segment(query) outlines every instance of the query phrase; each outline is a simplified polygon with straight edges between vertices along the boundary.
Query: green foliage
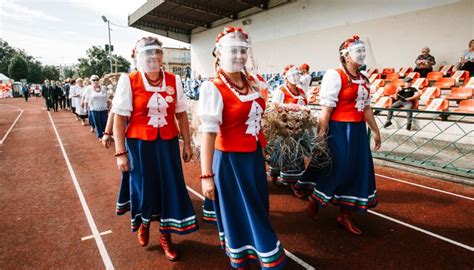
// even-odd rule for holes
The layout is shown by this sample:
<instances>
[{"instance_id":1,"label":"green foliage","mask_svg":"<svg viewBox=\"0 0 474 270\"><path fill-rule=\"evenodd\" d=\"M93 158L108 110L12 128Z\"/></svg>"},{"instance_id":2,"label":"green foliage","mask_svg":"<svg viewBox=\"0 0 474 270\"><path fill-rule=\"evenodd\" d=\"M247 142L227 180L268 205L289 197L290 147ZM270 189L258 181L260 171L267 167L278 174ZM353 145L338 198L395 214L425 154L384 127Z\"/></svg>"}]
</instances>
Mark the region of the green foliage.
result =
<instances>
[{"instance_id":1,"label":"green foliage","mask_svg":"<svg viewBox=\"0 0 474 270\"><path fill-rule=\"evenodd\" d=\"M43 67L40 61L33 61L28 63L28 76L27 81L31 83L42 83L44 80L45 79L43 73Z\"/></svg>"},{"instance_id":2,"label":"green foliage","mask_svg":"<svg viewBox=\"0 0 474 270\"><path fill-rule=\"evenodd\" d=\"M17 53L14 48L9 45L5 40L1 39L0 40L0 73L2 73L6 75L8 74L8 67L10 63L10 61Z\"/></svg>"},{"instance_id":3,"label":"green foliage","mask_svg":"<svg viewBox=\"0 0 474 270\"><path fill-rule=\"evenodd\" d=\"M10 62L8 66L8 73L10 77L16 81L18 81L21 79L27 79L28 75L28 65L24 58L23 57L19 55L15 55L10 61Z\"/></svg>"},{"instance_id":4,"label":"green foliage","mask_svg":"<svg viewBox=\"0 0 474 270\"><path fill-rule=\"evenodd\" d=\"M86 51L86 57L82 57L78 59L79 63L77 67L77 72L80 77L89 77L94 74L100 77L106 74L110 73L110 64L108 56L108 52L104 49L97 46L93 46ZM116 55L112 55L114 67L113 66L113 71L122 72L128 72L130 67L130 63L124 58L120 56Z\"/></svg>"},{"instance_id":5,"label":"green foliage","mask_svg":"<svg viewBox=\"0 0 474 270\"><path fill-rule=\"evenodd\" d=\"M50 65L45 65L43 68L43 76L45 79L54 80L59 80L60 78L60 73L58 69L54 66Z\"/></svg>"}]
</instances>

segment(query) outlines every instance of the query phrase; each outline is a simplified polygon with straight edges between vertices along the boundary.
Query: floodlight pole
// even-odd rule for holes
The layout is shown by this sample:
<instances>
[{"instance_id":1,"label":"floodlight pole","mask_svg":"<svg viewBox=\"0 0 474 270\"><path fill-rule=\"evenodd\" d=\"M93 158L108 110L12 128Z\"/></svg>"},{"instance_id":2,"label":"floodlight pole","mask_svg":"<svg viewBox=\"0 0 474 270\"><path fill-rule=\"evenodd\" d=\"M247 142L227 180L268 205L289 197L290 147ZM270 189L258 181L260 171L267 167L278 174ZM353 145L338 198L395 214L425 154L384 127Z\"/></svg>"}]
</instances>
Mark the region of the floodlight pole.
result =
<instances>
[{"instance_id":1,"label":"floodlight pole","mask_svg":"<svg viewBox=\"0 0 474 270\"><path fill-rule=\"evenodd\" d=\"M107 22L108 27L108 31L109 47L109 56L110 68L110 72L113 73L112 60L112 55L111 50L112 52L111 41L111 36L110 21L104 16L102 16L103 21L106 22Z\"/></svg>"}]
</instances>

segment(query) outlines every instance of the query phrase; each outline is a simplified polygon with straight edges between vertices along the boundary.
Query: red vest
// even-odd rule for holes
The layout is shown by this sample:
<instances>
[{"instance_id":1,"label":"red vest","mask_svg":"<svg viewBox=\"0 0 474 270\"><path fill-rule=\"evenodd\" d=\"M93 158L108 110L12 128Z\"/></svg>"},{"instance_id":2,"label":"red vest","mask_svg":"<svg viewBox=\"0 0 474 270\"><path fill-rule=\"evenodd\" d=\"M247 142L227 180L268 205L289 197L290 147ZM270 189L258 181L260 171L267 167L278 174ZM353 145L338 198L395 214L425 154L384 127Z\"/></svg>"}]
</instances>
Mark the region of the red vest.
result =
<instances>
[{"instance_id":1,"label":"red vest","mask_svg":"<svg viewBox=\"0 0 474 270\"><path fill-rule=\"evenodd\" d=\"M355 106L358 95L359 84L349 83L349 78L341 68L335 69L339 74L341 78L341 91L339 92L337 105L334 109L331 116L331 120L341 122L358 122L365 121L364 111L359 112ZM367 86L363 88L368 92Z\"/></svg>"},{"instance_id":2,"label":"red vest","mask_svg":"<svg viewBox=\"0 0 474 270\"><path fill-rule=\"evenodd\" d=\"M294 97L294 96L290 91L290 90L285 87L287 86L285 86L281 87L281 89L282 93L283 91L284 97L283 103L288 104L298 104L299 99ZM303 97L304 105L307 105L307 100L306 100L304 91L300 88L297 87L298 93L299 91L299 96Z\"/></svg>"},{"instance_id":3,"label":"red vest","mask_svg":"<svg viewBox=\"0 0 474 270\"><path fill-rule=\"evenodd\" d=\"M220 133L218 133L215 144L216 149L226 152L254 152L257 148L257 139L262 147L266 147L266 140L262 130L262 128L256 137L246 133L248 126L246 123L251 110L253 101L242 102L225 84L225 83L217 77L213 82L218 89L223 99L222 123L220 126ZM265 101L260 97L255 100L265 111Z\"/></svg>"},{"instance_id":4,"label":"red vest","mask_svg":"<svg viewBox=\"0 0 474 270\"><path fill-rule=\"evenodd\" d=\"M158 92L165 100L167 96L172 96L172 102L168 102L168 108L166 109L167 115L165 119L167 123L164 127L158 128L148 124L151 117L148 116L149 110L147 106L150 99L155 92L146 91L140 72L132 72L129 76L132 90L133 102L133 110L131 114L126 134L127 138L134 138L149 141L156 140L159 134L161 139L168 140L177 136L179 132L175 120L175 110L177 97L176 88L176 79L174 75L164 71L164 78L166 82L166 87L170 86L174 90L172 94L170 94L166 91Z\"/></svg>"}]
</instances>

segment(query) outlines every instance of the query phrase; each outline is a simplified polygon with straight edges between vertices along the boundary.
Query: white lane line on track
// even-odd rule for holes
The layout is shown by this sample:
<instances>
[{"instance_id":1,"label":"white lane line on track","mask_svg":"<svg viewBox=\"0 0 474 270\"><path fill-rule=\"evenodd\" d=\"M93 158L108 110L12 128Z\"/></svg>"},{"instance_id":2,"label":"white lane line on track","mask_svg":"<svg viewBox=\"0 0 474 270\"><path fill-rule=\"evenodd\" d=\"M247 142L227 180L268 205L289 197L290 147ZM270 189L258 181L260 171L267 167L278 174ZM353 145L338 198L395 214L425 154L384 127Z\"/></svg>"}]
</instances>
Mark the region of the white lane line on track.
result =
<instances>
[{"instance_id":1,"label":"white lane line on track","mask_svg":"<svg viewBox=\"0 0 474 270\"><path fill-rule=\"evenodd\" d=\"M399 179L383 175L379 174L376 173L375 175L380 177L395 181L415 186L426 189L454 196L465 199L469 200L474 201L474 198L458 194L442 190L426 186Z\"/></svg>"},{"instance_id":2,"label":"white lane line on track","mask_svg":"<svg viewBox=\"0 0 474 270\"><path fill-rule=\"evenodd\" d=\"M85 215L98 248L104 264L107 269L114 269L114 267L103 242L91 213L84 196L77 179L74 171L67 155L61 139L59 135L58 131L52 118L50 113L48 111L48 115L52 124L55 133L68 169L71 177L78 196L80 200Z\"/></svg>"},{"instance_id":3,"label":"white lane line on track","mask_svg":"<svg viewBox=\"0 0 474 270\"><path fill-rule=\"evenodd\" d=\"M371 210L368 210L368 212L379 217L383 218L401 225L412 229L428 235L436 238L449 243L471 251L471 252L474 251L474 247L469 246L456 241L445 237L434 233L430 231L423 229L407 223L399 220Z\"/></svg>"},{"instance_id":4,"label":"white lane line on track","mask_svg":"<svg viewBox=\"0 0 474 270\"><path fill-rule=\"evenodd\" d=\"M292 253L285 249L284 250L287 256L297 263L301 265L303 267L308 270L315 270L315 268L310 265L302 260ZM205 199L205 197L201 194L188 186L186 186L189 192L193 193L193 194L199 198L204 201Z\"/></svg>"},{"instance_id":5,"label":"white lane line on track","mask_svg":"<svg viewBox=\"0 0 474 270\"><path fill-rule=\"evenodd\" d=\"M20 109L21 110L19 114L15 120L6 133L2 139L1 141L0 139L0 145L2 145L13 128L23 113L25 111Z\"/></svg>"},{"instance_id":6,"label":"white lane line on track","mask_svg":"<svg viewBox=\"0 0 474 270\"><path fill-rule=\"evenodd\" d=\"M82 236L81 241L90 240L88 239L92 239L95 237L92 235L88 235L90 236L83 237ZM110 230L106 230L108 231L101 232L99 235L103 236L104 235L110 234L113 232Z\"/></svg>"}]
</instances>

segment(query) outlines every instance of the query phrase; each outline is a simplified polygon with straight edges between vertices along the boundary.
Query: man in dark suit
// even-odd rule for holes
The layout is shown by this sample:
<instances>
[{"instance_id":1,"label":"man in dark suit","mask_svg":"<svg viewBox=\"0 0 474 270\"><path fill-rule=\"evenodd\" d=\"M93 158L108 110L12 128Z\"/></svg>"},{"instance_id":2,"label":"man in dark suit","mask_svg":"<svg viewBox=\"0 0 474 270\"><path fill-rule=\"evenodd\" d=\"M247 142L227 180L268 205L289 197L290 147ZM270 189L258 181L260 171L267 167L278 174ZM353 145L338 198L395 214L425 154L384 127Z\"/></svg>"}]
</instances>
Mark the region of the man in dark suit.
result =
<instances>
[{"instance_id":1,"label":"man in dark suit","mask_svg":"<svg viewBox=\"0 0 474 270\"><path fill-rule=\"evenodd\" d=\"M62 90L57 84L57 82L53 81L51 81L50 95L51 99L51 107L53 108L54 112L56 112L58 111L59 99L62 94Z\"/></svg>"},{"instance_id":2,"label":"man in dark suit","mask_svg":"<svg viewBox=\"0 0 474 270\"><path fill-rule=\"evenodd\" d=\"M48 111L52 108L51 97L52 88L50 84L50 81L46 79L44 82L44 84L42 86L41 94L45 100L45 104Z\"/></svg>"}]
</instances>

